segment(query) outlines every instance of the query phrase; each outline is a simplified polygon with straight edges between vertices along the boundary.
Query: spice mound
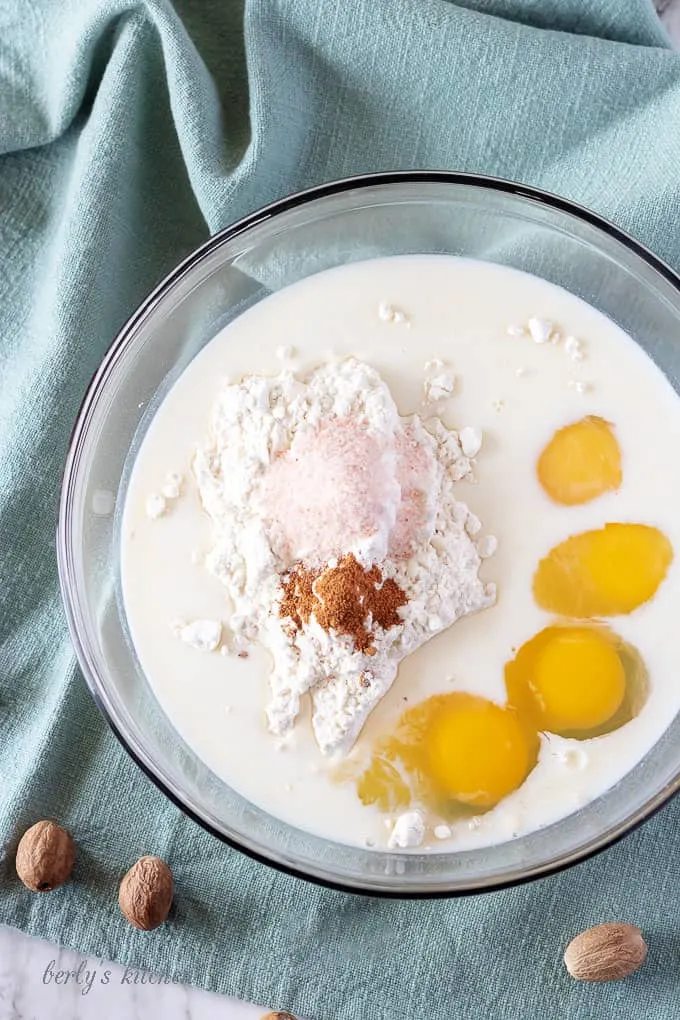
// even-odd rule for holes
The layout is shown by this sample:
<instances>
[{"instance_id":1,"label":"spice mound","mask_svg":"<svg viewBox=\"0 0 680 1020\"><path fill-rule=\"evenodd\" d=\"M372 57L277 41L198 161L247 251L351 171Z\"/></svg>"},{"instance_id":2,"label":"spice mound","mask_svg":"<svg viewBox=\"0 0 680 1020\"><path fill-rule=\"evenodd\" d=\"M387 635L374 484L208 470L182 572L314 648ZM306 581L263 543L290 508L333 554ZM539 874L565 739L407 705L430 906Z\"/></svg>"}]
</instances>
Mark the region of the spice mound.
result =
<instances>
[{"instance_id":1,"label":"spice mound","mask_svg":"<svg viewBox=\"0 0 680 1020\"><path fill-rule=\"evenodd\" d=\"M325 631L350 636L355 649L371 656L376 654L374 639L376 629L386 630L403 623L397 611L407 602L406 594L393 579L383 579L380 569L375 565L368 569L361 566L351 553L335 565L329 565L322 571L309 570L300 565L289 576L284 584L284 595L279 608L280 617L289 617L297 629L310 623L311 614Z\"/></svg>"},{"instance_id":2,"label":"spice mound","mask_svg":"<svg viewBox=\"0 0 680 1020\"><path fill-rule=\"evenodd\" d=\"M495 588L480 581L481 523L456 496L457 483L472 478L473 460L464 451L458 432L432 417L425 426L418 416L401 417L385 382L372 367L353 358L323 366L302 379L286 371L275 377L250 376L223 387L212 415L210 433L196 451L193 467L203 505L213 522L213 545L205 564L224 586L231 605L229 646L237 655L257 640L270 650L273 660L267 716L271 733L283 734L295 725L304 695L311 696L313 733L323 753L348 752L369 714L393 684L400 660L459 618L494 604Z\"/></svg>"}]
</instances>

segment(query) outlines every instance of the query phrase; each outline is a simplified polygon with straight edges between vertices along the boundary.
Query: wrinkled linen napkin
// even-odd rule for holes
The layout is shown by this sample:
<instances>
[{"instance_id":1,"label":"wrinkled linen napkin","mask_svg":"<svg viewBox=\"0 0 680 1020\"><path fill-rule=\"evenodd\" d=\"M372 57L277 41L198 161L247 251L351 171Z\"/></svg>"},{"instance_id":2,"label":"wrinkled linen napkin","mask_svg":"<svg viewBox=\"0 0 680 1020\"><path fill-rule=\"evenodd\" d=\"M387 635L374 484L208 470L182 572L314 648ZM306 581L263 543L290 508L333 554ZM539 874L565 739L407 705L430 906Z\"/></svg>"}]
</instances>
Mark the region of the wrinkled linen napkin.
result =
<instances>
[{"instance_id":1,"label":"wrinkled linen napkin","mask_svg":"<svg viewBox=\"0 0 680 1020\"><path fill-rule=\"evenodd\" d=\"M610 851L563 874L520 888L453 901L400 903L343 895L279 874L230 850L184 817L136 768L100 719L75 664L58 595L53 538L60 476L70 430L89 379L122 322L161 276L210 233L276 197L336 177L381 169L438 168L477 171L526 182L568 196L612 219L680 269L680 62L648 0L175 0L0 0L0 841L0 920L83 951L322 1020L413 1017L431 1020L560 1020L665 1020L679 1016L680 884L677 879L679 800ZM645 928L651 952L643 971L625 983L593 987L572 982L561 967L561 949L575 932L602 919L626 919ZM13 873L13 851L24 828L44 816L59 818L75 835L81 849L73 882L48 896L28 894ZM174 868L178 893L171 922L150 934L136 932L118 915L117 881L136 856L159 852Z\"/></svg>"}]
</instances>

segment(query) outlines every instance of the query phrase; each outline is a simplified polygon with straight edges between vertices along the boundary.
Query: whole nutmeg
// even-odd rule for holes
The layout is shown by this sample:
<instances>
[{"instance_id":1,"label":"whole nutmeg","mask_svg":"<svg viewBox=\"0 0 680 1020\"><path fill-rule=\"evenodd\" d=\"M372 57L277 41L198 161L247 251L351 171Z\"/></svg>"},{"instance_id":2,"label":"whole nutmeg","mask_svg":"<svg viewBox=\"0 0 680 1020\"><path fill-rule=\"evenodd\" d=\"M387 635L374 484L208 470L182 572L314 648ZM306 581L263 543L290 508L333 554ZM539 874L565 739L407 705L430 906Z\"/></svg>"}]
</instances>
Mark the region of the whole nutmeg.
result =
<instances>
[{"instance_id":1,"label":"whole nutmeg","mask_svg":"<svg viewBox=\"0 0 680 1020\"><path fill-rule=\"evenodd\" d=\"M30 827L23 835L18 845L16 856L16 872L25 886L34 892L46 892L55 889L68 879L73 869L75 858L75 844L70 834L55 822L50 820L42 820Z\"/></svg>"},{"instance_id":2,"label":"whole nutmeg","mask_svg":"<svg viewBox=\"0 0 680 1020\"><path fill-rule=\"evenodd\" d=\"M174 889L172 872L167 863L157 856L143 856L131 867L122 880L119 891L119 905L124 916L136 928L146 931L154 929L166 920L172 903Z\"/></svg>"},{"instance_id":3,"label":"whole nutmeg","mask_svg":"<svg viewBox=\"0 0 680 1020\"><path fill-rule=\"evenodd\" d=\"M576 936L568 946L564 954L564 962L571 976L578 980L587 981L610 981L625 978L637 970L645 960L647 953L647 947L640 929L633 925L620 922L608 922L593 927Z\"/></svg>"}]
</instances>

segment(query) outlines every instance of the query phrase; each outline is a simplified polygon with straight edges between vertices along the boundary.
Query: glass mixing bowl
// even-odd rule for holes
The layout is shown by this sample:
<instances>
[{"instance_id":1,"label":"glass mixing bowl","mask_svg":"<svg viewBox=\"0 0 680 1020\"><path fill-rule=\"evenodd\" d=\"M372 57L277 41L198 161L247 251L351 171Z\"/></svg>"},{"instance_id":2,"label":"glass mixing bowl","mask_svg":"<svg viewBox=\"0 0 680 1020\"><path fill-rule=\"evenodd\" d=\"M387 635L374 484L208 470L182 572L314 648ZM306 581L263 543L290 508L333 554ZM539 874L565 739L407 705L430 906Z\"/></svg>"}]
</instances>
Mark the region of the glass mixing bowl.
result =
<instances>
[{"instance_id":1,"label":"glass mixing bowl","mask_svg":"<svg viewBox=\"0 0 680 1020\"><path fill-rule=\"evenodd\" d=\"M579 861L623 836L671 797L680 785L680 718L672 720L665 735L641 763L605 795L556 824L515 840L470 853L390 853L336 844L291 827L243 799L209 770L175 731L153 695L130 646L118 596L119 518L127 483L125 467L131 448L138 444L153 410L191 359L229 321L273 291L326 268L367 258L415 253L447 253L491 261L522 269L566 288L614 320L646 350L678 390L680 371L680 278L637 242L591 213L555 197L514 184L462 174L418 172L377 175L332 183L276 203L217 234L187 259L158 286L119 333L90 386L77 420L65 467L58 532L59 571L68 622L83 673L99 709L137 764L182 810L217 837L263 861L297 875L352 891L398 896L442 896L489 889L538 877Z\"/></svg>"}]
</instances>

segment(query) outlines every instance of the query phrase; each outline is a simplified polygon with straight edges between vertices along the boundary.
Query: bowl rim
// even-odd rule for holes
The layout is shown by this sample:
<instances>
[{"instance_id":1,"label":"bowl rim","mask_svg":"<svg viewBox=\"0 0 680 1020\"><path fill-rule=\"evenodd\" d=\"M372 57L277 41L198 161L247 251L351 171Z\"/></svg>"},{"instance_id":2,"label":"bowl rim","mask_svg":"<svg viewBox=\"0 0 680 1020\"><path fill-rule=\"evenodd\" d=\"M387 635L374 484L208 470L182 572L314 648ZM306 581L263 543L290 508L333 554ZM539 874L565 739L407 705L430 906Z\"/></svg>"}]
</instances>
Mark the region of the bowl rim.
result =
<instances>
[{"instance_id":1,"label":"bowl rim","mask_svg":"<svg viewBox=\"0 0 680 1020\"><path fill-rule=\"evenodd\" d=\"M149 317L166 294L197 265L223 245L256 226L308 203L350 191L386 185L411 184L448 184L468 186L530 200L567 214L603 232L640 258L680 294L680 274L645 245L609 220L574 201L520 182L468 172L437 170L409 170L368 173L337 179L280 198L222 228L186 256L154 288L119 329L85 390L69 440L61 481L56 541L58 576L70 639L89 691L103 719L125 751L152 783L184 814L212 836L254 860L283 873L332 890L381 899L423 900L448 899L507 889L559 873L608 849L650 819L680 791L680 771L658 792L622 822L558 860L535 866L523 873L497 880L472 882L463 887L400 891L398 887L373 889L354 885L348 880L331 879L281 861L225 835L188 805L133 749L100 696L78 628L69 567L70 552L65 523L71 487L78 470L80 442L102 383L142 322Z\"/></svg>"}]
</instances>

